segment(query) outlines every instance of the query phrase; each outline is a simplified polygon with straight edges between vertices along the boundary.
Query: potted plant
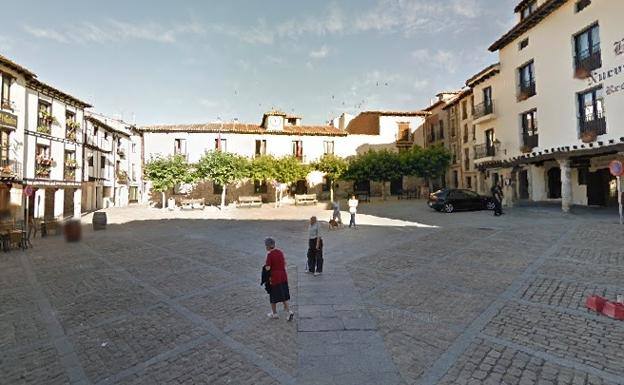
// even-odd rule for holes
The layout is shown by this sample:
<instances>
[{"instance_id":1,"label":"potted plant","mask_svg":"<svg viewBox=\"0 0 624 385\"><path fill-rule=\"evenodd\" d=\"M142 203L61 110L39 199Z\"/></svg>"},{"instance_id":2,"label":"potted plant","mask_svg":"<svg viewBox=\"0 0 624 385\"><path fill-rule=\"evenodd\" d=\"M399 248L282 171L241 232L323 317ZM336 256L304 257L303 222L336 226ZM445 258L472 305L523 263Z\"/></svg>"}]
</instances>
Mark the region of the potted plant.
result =
<instances>
[{"instance_id":1,"label":"potted plant","mask_svg":"<svg viewBox=\"0 0 624 385\"><path fill-rule=\"evenodd\" d=\"M52 134L51 133L51 129L49 126L41 125L37 127L37 132L48 135Z\"/></svg>"},{"instance_id":2,"label":"potted plant","mask_svg":"<svg viewBox=\"0 0 624 385\"><path fill-rule=\"evenodd\" d=\"M36 167L35 173L37 177L46 177L46 178L50 176L50 171L51 173L50 167L40 165Z\"/></svg>"},{"instance_id":3,"label":"potted plant","mask_svg":"<svg viewBox=\"0 0 624 385\"><path fill-rule=\"evenodd\" d=\"M40 113L41 120L46 123L51 124L58 124L58 122L56 118L49 112L46 110L41 110Z\"/></svg>"},{"instance_id":4,"label":"potted plant","mask_svg":"<svg viewBox=\"0 0 624 385\"><path fill-rule=\"evenodd\" d=\"M590 143L596 141L597 137L597 134L595 130L589 130L581 133L581 141L585 143Z\"/></svg>"},{"instance_id":5,"label":"potted plant","mask_svg":"<svg viewBox=\"0 0 624 385\"><path fill-rule=\"evenodd\" d=\"M75 172L75 168L67 168L65 171L65 179L74 179L76 174Z\"/></svg>"},{"instance_id":6,"label":"potted plant","mask_svg":"<svg viewBox=\"0 0 624 385\"><path fill-rule=\"evenodd\" d=\"M77 167L77 161L74 159L66 159L65 162L65 167L69 169L76 169Z\"/></svg>"}]
</instances>

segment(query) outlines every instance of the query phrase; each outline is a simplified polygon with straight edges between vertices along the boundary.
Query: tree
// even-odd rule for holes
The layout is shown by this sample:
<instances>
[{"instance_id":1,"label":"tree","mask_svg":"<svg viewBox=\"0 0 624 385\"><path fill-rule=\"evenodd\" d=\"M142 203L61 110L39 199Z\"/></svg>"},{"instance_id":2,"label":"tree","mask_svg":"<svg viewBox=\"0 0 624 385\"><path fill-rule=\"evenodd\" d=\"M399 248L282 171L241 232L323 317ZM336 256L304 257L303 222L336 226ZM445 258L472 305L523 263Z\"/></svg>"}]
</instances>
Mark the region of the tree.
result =
<instances>
[{"instance_id":1,"label":"tree","mask_svg":"<svg viewBox=\"0 0 624 385\"><path fill-rule=\"evenodd\" d=\"M199 180L210 180L222 187L221 198L221 208L225 208L225 199L227 187L230 184L247 178L249 173L249 162L246 158L230 153L219 151L206 152L199 161L196 166L195 178Z\"/></svg>"},{"instance_id":2,"label":"tree","mask_svg":"<svg viewBox=\"0 0 624 385\"><path fill-rule=\"evenodd\" d=\"M192 179L189 165L184 156L178 155L167 157L157 157L150 160L145 166L145 177L152 182L152 188L156 191L161 192L162 200L162 208L166 209L165 195L166 191L182 183L190 183Z\"/></svg>"},{"instance_id":3,"label":"tree","mask_svg":"<svg viewBox=\"0 0 624 385\"><path fill-rule=\"evenodd\" d=\"M449 167L451 159L451 155L449 151L442 146L434 146L423 149L417 146L400 155L401 161L401 170L404 175L410 175L422 177L430 184L431 180L442 176Z\"/></svg>"},{"instance_id":4,"label":"tree","mask_svg":"<svg viewBox=\"0 0 624 385\"><path fill-rule=\"evenodd\" d=\"M346 172L348 168L348 162L344 159L339 157L332 154L326 154L316 163L312 166L317 170L324 173L326 178L330 181L330 201L333 202L334 200L334 185L335 181L340 179Z\"/></svg>"},{"instance_id":5,"label":"tree","mask_svg":"<svg viewBox=\"0 0 624 385\"><path fill-rule=\"evenodd\" d=\"M276 159L274 166L274 170L275 182L282 184L291 184L303 179L306 177L309 171L309 166L302 164L295 156L290 156ZM283 189L279 187L279 201L281 201L283 194ZM276 203L277 201L277 195L278 191L276 189Z\"/></svg>"},{"instance_id":6,"label":"tree","mask_svg":"<svg viewBox=\"0 0 624 385\"><path fill-rule=\"evenodd\" d=\"M361 154L351 159L345 178L356 181L369 180L382 183L382 198L386 199L385 190L386 183L402 176L402 169L399 154L385 150L376 151L371 150L366 153Z\"/></svg>"}]
</instances>

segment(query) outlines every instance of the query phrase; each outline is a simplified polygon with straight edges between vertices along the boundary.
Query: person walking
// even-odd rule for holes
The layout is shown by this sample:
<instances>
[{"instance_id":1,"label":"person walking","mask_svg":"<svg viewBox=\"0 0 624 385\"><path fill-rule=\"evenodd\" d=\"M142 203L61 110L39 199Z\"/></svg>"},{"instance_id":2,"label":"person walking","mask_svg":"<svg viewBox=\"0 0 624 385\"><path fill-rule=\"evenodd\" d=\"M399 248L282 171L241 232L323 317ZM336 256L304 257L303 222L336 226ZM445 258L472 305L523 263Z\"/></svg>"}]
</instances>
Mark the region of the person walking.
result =
<instances>
[{"instance_id":1,"label":"person walking","mask_svg":"<svg viewBox=\"0 0 624 385\"><path fill-rule=\"evenodd\" d=\"M496 182L495 182L491 189L491 192L495 203L494 216L499 216L503 214L502 207L503 194L501 186Z\"/></svg>"},{"instance_id":2,"label":"person walking","mask_svg":"<svg viewBox=\"0 0 624 385\"><path fill-rule=\"evenodd\" d=\"M333 219L336 223L337 224L342 224L341 217L340 207L340 203L337 201L333 202L332 203L332 221Z\"/></svg>"},{"instance_id":3,"label":"person walking","mask_svg":"<svg viewBox=\"0 0 624 385\"><path fill-rule=\"evenodd\" d=\"M348 202L350 216L350 220L349 227L350 229L352 227L357 228L355 220L355 218L357 211L357 207L359 203L359 202L355 195L352 195Z\"/></svg>"},{"instance_id":4,"label":"person walking","mask_svg":"<svg viewBox=\"0 0 624 385\"><path fill-rule=\"evenodd\" d=\"M315 216L311 216L308 231L308 249L307 254L308 268L308 272L314 274L315 276L321 274L323 265L322 250L322 240L320 234L320 226Z\"/></svg>"},{"instance_id":5,"label":"person walking","mask_svg":"<svg viewBox=\"0 0 624 385\"><path fill-rule=\"evenodd\" d=\"M294 312L290 310L288 303L290 298L287 273L286 272L286 264L283 252L276 248L275 240L271 237L267 237L264 242L267 253L264 269L269 272L268 285L268 290L270 298L271 312L266 315L272 319L278 319L277 308L277 303L282 303L284 310L288 313L287 320L291 322L294 318Z\"/></svg>"}]
</instances>

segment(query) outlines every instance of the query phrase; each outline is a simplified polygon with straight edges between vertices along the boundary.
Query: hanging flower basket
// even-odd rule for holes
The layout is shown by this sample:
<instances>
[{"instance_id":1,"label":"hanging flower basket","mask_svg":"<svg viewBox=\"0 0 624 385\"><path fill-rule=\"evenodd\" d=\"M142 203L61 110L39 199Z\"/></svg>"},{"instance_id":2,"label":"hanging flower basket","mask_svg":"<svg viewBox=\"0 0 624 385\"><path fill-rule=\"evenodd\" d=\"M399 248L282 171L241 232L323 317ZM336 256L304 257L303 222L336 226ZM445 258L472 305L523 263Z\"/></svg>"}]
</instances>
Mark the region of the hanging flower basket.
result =
<instances>
[{"instance_id":1,"label":"hanging flower basket","mask_svg":"<svg viewBox=\"0 0 624 385\"><path fill-rule=\"evenodd\" d=\"M586 131L581 133L581 141L585 143L589 143L593 142L597 140L597 134L595 130L589 130L591 131Z\"/></svg>"}]
</instances>

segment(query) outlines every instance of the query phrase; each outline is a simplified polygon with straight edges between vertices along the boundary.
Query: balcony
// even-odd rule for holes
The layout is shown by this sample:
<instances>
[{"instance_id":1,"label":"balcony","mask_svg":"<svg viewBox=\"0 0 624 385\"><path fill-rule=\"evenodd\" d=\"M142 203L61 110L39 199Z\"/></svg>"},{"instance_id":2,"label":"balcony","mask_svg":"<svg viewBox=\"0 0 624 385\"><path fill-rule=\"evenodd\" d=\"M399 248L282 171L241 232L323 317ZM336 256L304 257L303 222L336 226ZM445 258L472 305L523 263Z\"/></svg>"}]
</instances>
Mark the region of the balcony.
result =
<instances>
[{"instance_id":1,"label":"balcony","mask_svg":"<svg viewBox=\"0 0 624 385\"><path fill-rule=\"evenodd\" d=\"M580 139L584 142L592 142L596 140L598 135L603 135L607 133L606 126L606 119L602 113L593 115L579 118L579 123Z\"/></svg>"},{"instance_id":2,"label":"balcony","mask_svg":"<svg viewBox=\"0 0 624 385\"><path fill-rule=\"evenodd\" d=\"M50 176L53 160L54 159L43 156L38 156L36 160L35 175L38 178L49 178Z\"/></svg>"},{"instance_id":3,"label":"balcony","mask_svg":"<svg viewBox=\"0 0 624 385\"><path fill-rule=\"evenodd\" d=\"M3 110L9 111L13 112L15 109L15 104L11 101L8 99L6 99L2 98L0 104L0 108Z\"/></svg>"},{"instance_id":4,"label":"balcony","mask_svg":"<svg viewBox=\"0 0 624 385\"><path fill-rule=\"evenodd\" d=\"M531 135L527 133L523 133L522 138L522 145L521 150L523 153L527 153L531 151L533 148L538 147L539 139L539 137L537 133L535 133Z\"/></svg>"},{"instance_id":5,"label":"balcony","mask_svg":"<svg viewBox=\"0 0 624 385\"><path fill-rule=\"evenodd\" d=\"M599 45L591 54L587 51L580 53L574 58L575 66L575 77L579 79L585 79L590 76L592 71L602 67L601 53Z\"/></svg>"},{"instance_id":6,"label":"balcony","mask_svg":"<svg viewBox=\"0 0 624 385\"><path fill-rule=\"evenodd\" d=\"M534 79L531 79L526 81L522 81L519 87L518 95L517 97L518 101L522 101L527 99L535 95L536 95L536 84Z\"/></svg>"},{"instance_id":7,"label":"balcony","mask_svg":"<svg viewBox=\"0 0 624 385\"><path fill-rule=\"evenodd\" d=\"M493 157L496 155L496 151L494 146L490 144L485 143L483 144L475 145L474 150L474 159L476 160L485 158L489 157Z\"/></svg>"},{"instance_id":8,"label":"balcony","mask_svg":"<svg viewBox=\"0 0 624 385\"><path fill-rule=\"evenodd\" d=\"M493 100L489 102L485 102L478 104L474 106L473 117L476 123L483 122L490 119L483 119L490 116L494 113Z\"/></svg>"},{"instance_id":9,"label":"balcony","mask_svg":"<svg viewBox=\"0 0 624 385\"><path fill-rule=\"evenodd\" d=\"M4 159L0 159L0 179L14 179L22 176L22 164L14 160Z\"/></svg>"},{"instance_id":10,"label":"balcony","mask_svg":"<svg viewBox=\"0 0 624 385\"><path fill-rule=\"evenodd\" d=\"M129 180L128 174L127 172L123 170L119 170L118 172L117 170L117 181L122 184L127 184Z\"/></svg>"}]
</instances>

